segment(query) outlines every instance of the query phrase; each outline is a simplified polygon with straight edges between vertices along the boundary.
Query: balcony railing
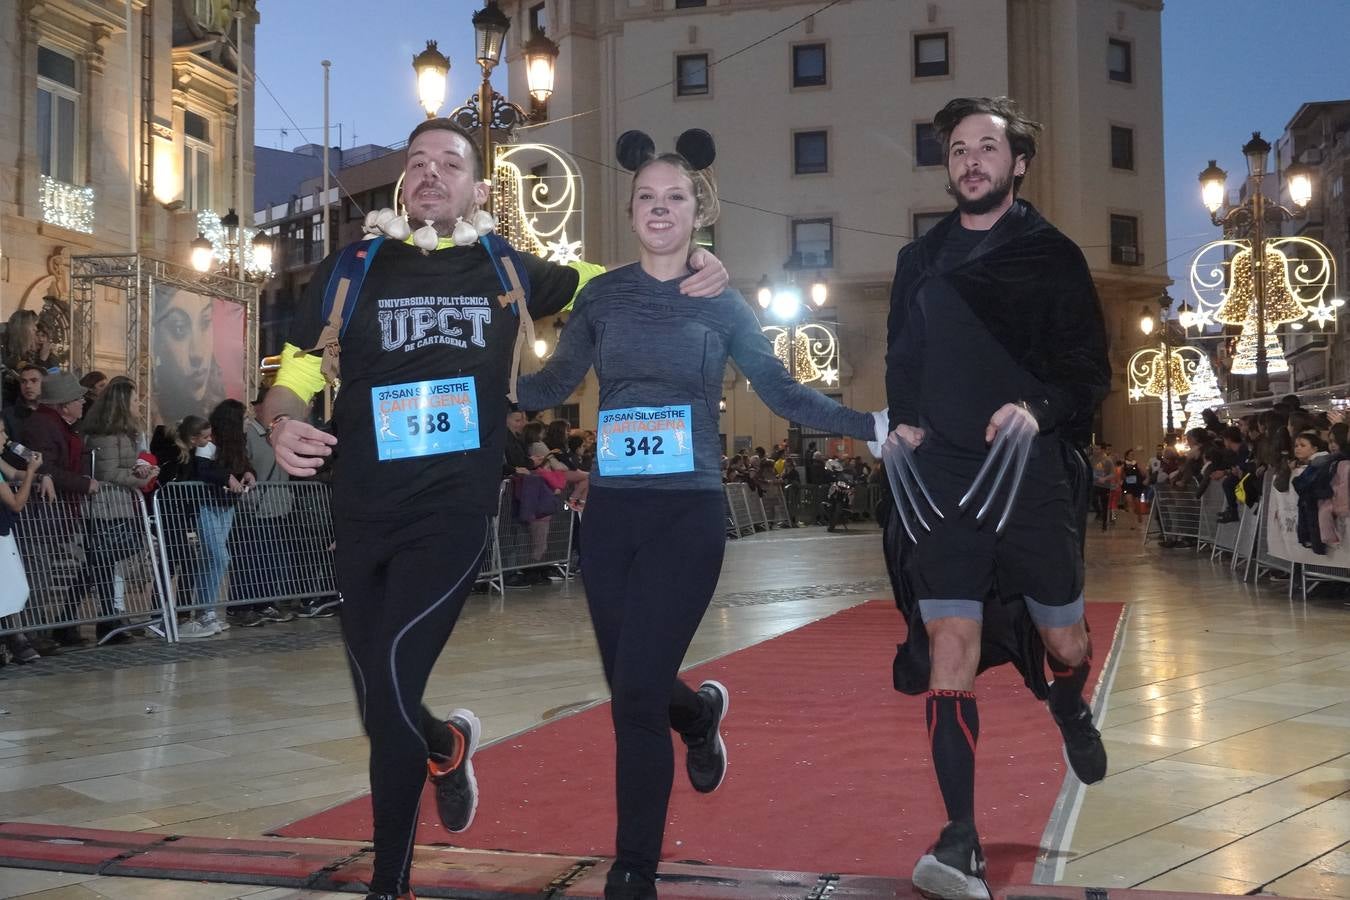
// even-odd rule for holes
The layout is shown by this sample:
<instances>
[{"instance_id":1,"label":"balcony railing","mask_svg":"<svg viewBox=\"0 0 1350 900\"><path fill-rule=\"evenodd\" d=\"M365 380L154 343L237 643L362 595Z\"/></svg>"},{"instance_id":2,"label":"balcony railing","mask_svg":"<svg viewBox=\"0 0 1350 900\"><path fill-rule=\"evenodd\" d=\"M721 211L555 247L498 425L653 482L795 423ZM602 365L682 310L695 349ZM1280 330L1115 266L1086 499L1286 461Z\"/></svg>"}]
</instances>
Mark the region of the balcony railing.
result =
<instances>
[{"instance_id":1,"label":"balcony railing","mask_svg":"<svg viewBox=\"0 0 1350 900\"><path fill-rule=\"evenodd\" d=\"M94 206L94 189L90 186L78 186L62 182L45 175L40 175L40 199L44 222L71 230L89 234L93 234Z\"/></svg>"}]
</instances>

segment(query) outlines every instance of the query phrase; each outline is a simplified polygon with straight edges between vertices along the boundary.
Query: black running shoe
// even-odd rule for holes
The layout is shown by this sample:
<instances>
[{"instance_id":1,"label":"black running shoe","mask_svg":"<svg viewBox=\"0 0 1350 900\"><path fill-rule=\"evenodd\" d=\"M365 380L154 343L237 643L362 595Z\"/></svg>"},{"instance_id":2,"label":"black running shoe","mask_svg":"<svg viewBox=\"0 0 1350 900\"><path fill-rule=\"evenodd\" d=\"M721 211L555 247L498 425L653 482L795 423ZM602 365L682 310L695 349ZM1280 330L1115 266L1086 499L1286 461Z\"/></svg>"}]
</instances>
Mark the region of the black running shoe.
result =
<instances>
[{"instance_id":1,"label":"black running shoe","mask_svg":"<svg viewBox=\"0 0 1350 900\"><path fill-rule=\"evenodd\" d=\"M1094 784L1104 779L1107 772L1107 755L1099 732L1094 725L1090 708L1083 702L1077 714L1064 719L1054 716L1064 740L1064 754L1067 762L1080 781L1085 784Z\"/></svg>"},{"instance_id":2,"label":"black running shoe","mask_svg":"<svg viewBox=\"0 0 1350 900\"><path fill-rule=\"evenodd\" d=\"M943 900L989 900L991 893L985 878L985 860L976 830L970 822L950 822L944 828L934 846L916 863L911 880L914 888L927 897Z\"/></svg>"},{"instance_id":3,"label":"black running shoe","mask_svg":"<svg viewBox=\"0 0 1350 900\"><path fill-rule=\"evenodd\" d=\"M653 880L631 871L620 869L611 869L607 877L603 896L605 900L657 900L658 896Z\"/></svg>"},{"instance_id":4,"label":"black running shoe","mask_svg":"<svg viewBox=\"0 0 1350 900\"><path fill-rule=\"evenodd\" d=\"M411 889L403 894L381 893L369 893L364 900L417 900Z\"/></svg>"},{"instance_id":5,"label":"black running shoe","mask_svg":"<svg viewBox=\"0 0 1350 900\"><path fill-rule=\"evenodd\" d=\"M729 691L720 683L713 680L703 681L697 694L709 707L711 713L710 724L706 730L693 736L681 735L687 748L686 767L690 781L695 790L702 793L710 793L716 790L725 778L727 767L727 753L725 743L720 732L720 725L729 708Z\"/></svg>"},{"instance_id":6,"label":"black running shoe","mask_svg":"<svg viewBox=\"0 0 1350 900\"><path fill-rule=\"evenodd\" d=\"M456 709L450 715L444 724L461 736L462 757L455 760L438 757L428 761L429 776L435 787L438 814L442 824L448 831L456 833L466 831L473 821L478 799L478 791L471 758L476 750L481 730L480 720L468 709Z\"/></svg>"}]
</instances>

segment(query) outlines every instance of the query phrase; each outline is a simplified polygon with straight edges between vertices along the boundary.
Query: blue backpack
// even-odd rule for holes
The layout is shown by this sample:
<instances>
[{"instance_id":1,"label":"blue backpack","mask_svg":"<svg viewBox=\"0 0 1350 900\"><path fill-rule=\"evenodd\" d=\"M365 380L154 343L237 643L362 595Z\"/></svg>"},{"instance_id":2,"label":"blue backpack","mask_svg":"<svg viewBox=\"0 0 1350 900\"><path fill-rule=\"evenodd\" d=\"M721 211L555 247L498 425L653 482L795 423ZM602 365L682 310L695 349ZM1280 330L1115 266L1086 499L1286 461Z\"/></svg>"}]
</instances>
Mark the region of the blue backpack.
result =
<instances>
[{"instance_id":1,"label":"blue backpack","mask_svg":"<svg viewBox=\"0 0 1350 900\"><path fill-rule=\"evenodd\" d=\"M317 346L302 353L319 352L323 353L322 370L331 383L339 378L340 341L350 323L364 280L385 237L378 236L371 239L354 242L341 250L324 291L321 318L324 323ZM520 254L509 242L497 235L491 233L480 236L480 243L487 252L504 291L498 300L518 316L525 310L525 321L529 323L528 306L531 294L530 282ZM518 339L511 380L514 395L515 371L518 367L520 343ZM528 330L532 334L532 323L520 332Z\"/></svg>"}]
</instances>

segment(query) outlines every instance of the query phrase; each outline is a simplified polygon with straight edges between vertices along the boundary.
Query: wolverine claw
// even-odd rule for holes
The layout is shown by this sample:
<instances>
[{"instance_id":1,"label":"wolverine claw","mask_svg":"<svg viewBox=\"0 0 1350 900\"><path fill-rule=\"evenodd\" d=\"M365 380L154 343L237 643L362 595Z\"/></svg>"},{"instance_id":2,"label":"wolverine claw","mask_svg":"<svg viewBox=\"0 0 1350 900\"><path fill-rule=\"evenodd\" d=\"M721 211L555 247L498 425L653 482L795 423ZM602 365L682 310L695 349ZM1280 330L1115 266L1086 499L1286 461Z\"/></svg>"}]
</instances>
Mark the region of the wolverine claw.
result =
<instances>
[{"instance_id":1,"label":"wolverine claw","mask_svg":"<svg viewBox=\"0 0 1350 900\"><path fill-rule=\"evenodd\" d=\"M983 521L1006 484L1006 498L996 529L996 533L1001 533L1011 515L1026 467L1034 439L1038 432L1037 426L1029 418L1017 417L1011 419L996 435L985 461L977 473L970 487L958 503L963 511L984 489L983 498L976 515L977 521ZM1007 477L1011 468L1011 478Z\"/></svg>"},{"instance_id":2,"label":"wolverine claw","mask_svg":"<svg viewBox=\"0 0 1350 900\"><path fill-rule=\"evenodd\" d=\"M914 521L927 532L932 530L923 514L924 504L940 518L944 517L921 478L914 461L914 450L902 440L896 440L883 447L882 458L894 498L897 514L911 541L918 543L913 526Z\"/></svg>"}]
</instances>

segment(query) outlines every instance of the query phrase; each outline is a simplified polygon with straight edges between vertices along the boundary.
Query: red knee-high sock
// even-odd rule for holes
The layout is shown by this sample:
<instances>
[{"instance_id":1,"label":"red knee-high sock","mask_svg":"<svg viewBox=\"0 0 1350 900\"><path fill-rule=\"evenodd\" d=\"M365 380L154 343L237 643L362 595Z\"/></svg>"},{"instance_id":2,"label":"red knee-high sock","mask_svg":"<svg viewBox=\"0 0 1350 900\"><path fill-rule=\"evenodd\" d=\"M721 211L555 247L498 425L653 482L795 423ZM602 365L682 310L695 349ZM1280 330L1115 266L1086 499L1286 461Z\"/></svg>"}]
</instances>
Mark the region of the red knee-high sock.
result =
<instances>
[{"instance_id":1,"label":"red knee-high sock","mask_svg":"<svg viewBox=\"0 0 1350 900\"><path fill-rule=\"evenodd\" d=\"M1054 679L1050 687L1048 703L1052 713L1062 719L1073 717L1083 709L1085 702L1082 695L1090 669L1091 657L1089 653L1078 666L1068 666L1047 652L1047 660Z\"/></svg>"},{"instance_id":2,"label":"red knee-high sock","mask_svg":"<svg viewBox=\"0 0 1350 900\"><path fill-rule=\"evenodd\" d=\"M974 822L974 794L975 754L979 731L978 711L975 694L968 691L932 690L927 694L926 717L934 766L949 821Z\"/></svg>"}]
</instances>

